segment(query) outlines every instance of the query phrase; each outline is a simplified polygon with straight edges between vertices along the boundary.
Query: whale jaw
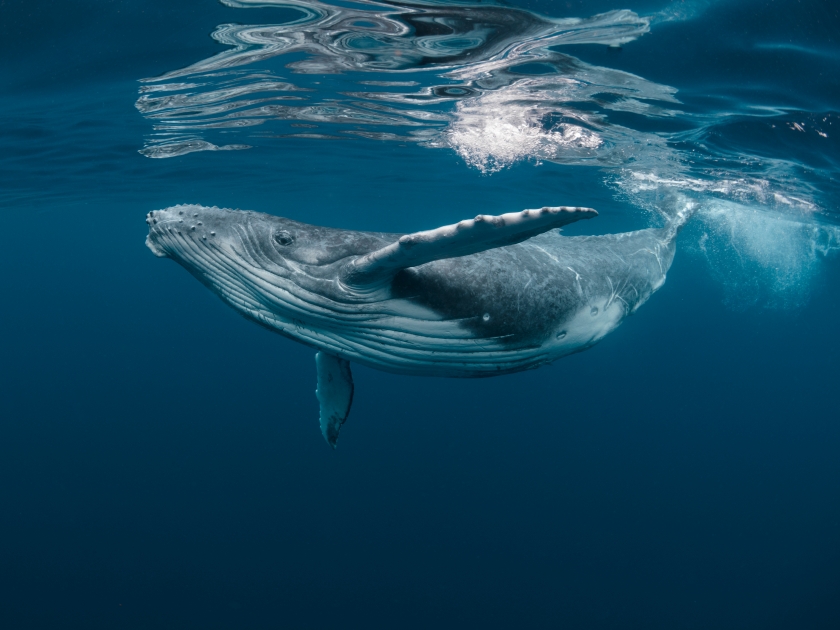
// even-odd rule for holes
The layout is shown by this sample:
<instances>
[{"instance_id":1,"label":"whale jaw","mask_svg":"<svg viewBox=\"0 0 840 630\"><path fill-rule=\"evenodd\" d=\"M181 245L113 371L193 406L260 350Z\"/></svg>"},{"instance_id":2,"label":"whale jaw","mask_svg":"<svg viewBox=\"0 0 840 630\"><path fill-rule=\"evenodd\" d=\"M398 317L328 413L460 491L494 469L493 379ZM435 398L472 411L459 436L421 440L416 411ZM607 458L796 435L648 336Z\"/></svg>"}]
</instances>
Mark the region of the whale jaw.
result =
<instances>
[{"instance_id":1,"label":"whale jaw","mask_svg":"<svg viewBox=\"0 0 840 630\"><path fill-rule=\"evenodd\" d=\"M151 234L148 234L145 240L146 245L154 255L161 258L166 258L170 256L167 253L157 245L151 237Z\"/></svg>"},{"instance_id":2,"label":"whale jaw","mask_svg":"<svg viewBox=\"0 0 840 630\"><path fill-rule=\"evenodd\" d=\"M150 251L157 257L162 258L167 258L171 257L158 241L161 234L160 230L156 228L161 217L162 212L150 211L146 217L146 223L149 227L149 232L146 237L145 244Z\"/></svg>"}]
</instances>

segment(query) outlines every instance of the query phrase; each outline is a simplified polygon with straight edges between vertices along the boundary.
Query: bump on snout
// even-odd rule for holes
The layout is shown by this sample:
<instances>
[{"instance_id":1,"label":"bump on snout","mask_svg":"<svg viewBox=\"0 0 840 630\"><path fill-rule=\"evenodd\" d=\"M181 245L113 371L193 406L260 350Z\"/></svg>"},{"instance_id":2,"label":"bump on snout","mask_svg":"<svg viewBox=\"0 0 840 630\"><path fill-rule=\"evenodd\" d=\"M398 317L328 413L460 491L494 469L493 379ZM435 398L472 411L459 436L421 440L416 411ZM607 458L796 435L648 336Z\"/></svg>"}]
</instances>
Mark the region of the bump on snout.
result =
<instances>
[{"instance_id":1,"label":"bump on snout","mask_svg":"<svg viewBox=\"0 0 840 630\"><path fill-rule=\"evenodd\" d=\"M149 227L149 233L146 240L146 246L158 257L178 257L170 250L173 246L179 250L178 239L188 239L202 246L208 246L215 238L220 222L228 212L214 207L210 208L194 205L178 205L164 209L151 211L147 214L146 222Z\"/></svg>"}]
</instances>

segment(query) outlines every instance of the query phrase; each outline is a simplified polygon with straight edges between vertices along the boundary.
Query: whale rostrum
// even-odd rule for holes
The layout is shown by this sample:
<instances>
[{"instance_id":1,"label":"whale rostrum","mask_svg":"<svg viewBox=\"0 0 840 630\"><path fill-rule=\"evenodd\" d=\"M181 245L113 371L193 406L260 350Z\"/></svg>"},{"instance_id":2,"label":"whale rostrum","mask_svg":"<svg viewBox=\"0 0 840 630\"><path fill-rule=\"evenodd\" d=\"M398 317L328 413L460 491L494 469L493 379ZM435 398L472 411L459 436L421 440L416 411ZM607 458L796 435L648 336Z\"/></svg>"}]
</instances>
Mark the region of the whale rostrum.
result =
<instances>
[{"instance_id":1,"label":"whale rostrum","mask_svg":"<svg viewBox=\"0 0 840 630\"><path fill-rule=\"evenodd\" d=\"M147 245L157 256L173 258L240 314L283 335L315 348L322 433L333 448L354 396L350 361L400 374L479 378L534 368L594 345L661 287L674 256L677 225L602 236L563 237L556 228L598 215L594 209L574 207L548 207L493 216L483 215L454 224L409 235L324 228L262 213L189 205L181 205L149 212Z\"/></svg>"}]
</instances>

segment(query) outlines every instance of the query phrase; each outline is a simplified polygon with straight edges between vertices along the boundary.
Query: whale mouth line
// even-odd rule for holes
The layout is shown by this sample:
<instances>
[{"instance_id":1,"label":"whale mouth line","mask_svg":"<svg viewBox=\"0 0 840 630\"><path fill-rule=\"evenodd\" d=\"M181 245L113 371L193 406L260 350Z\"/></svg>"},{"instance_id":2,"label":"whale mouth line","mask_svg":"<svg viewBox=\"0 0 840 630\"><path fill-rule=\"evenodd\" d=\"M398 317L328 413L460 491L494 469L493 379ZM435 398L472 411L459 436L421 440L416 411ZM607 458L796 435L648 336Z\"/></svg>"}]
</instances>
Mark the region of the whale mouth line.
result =
<instances>
[{"instance_id":1,"label":"whale mouth line","mask_svg":"<svg viewBox=\"0 0 840 630\"><path fill-rule=\"evenodd\" d=\"M168 225L177 224L178 220L174 219L165 219L161 220L154 217L148 217L147 222L149 225L149 230L145 242L146 245L155 256L163 258L171 257L171 254L158 242L169 230ZM150 218L154 221L152 223L148 222Z\"/></svg>"},{"instance_id":2,"label":"whale mouth line","mask_svg":"<svg viewBox=\"0 0 840 630\"><path fill-rule=\"evenodd\" d=\"M146 237L146 246L150 249L153 254L159 258L169 258L169 254L163 249L161 249L152 237L151 229Z\"/></svg>"}]
</instances>

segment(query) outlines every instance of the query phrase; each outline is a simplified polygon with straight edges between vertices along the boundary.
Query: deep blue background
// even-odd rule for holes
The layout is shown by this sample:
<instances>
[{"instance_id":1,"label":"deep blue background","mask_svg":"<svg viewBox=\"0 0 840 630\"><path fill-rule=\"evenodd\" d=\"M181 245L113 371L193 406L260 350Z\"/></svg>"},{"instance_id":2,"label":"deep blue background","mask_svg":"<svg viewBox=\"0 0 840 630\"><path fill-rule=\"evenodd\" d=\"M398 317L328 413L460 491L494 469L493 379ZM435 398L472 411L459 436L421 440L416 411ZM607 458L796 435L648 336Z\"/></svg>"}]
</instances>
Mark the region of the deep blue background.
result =
<instances>
[{"instance_id":1,"label":"deep blue background","mask_svg":"<svg viewBox=\"0 0 840 630\"><path fill-rule=\"evenodd\" d=\"M188 201L268 211L315 223L380 230L425 229L496 208L504 211L548 203L590 204L604 211L593 229L610 233L643 224L645 218L613 200L600 172L523 164L488 178L470 170L452 153L366 141L330 144L301 140L245 152L193 154L176 160L150 160L137 154L149 124L134 110L138 79L190 63L218 50L207 34L223 21L270 21L269 11L237 12L207 0L193 0L174 9L166 2L4 2L0 3L1 110L0 163L0 626L11 628L369 628L373 627L766 628L840 628L840 423L838 419L838 265L829 263L815 282L810 303L799 311L727 311L702 262L680 251L663 290L598 347L534 372L476 381L398 377L355 366L355 406L334 453L318 434L313 352L243 321L174 263L154 258L143 245L147 210ZM724 56L774 3L719 4L694 22L667 23L617 55L593 47L587 55L691 91L713 76L708 60ZM790 32L816 46L836 46L815 3L785 3L799 25ZM682 32L695 34L681 62L651 53ZM837 110L837 94L821 84L813 94L814 111ZM790 82L764 86L778 95L795 93L801 75L792 71ZM754 69L717 66L733 85ZM727 27L705 40L698 34L717 21ZM578 2L554 15L593 13Z\"/></svg>"}]
</instances>

